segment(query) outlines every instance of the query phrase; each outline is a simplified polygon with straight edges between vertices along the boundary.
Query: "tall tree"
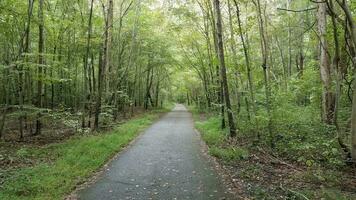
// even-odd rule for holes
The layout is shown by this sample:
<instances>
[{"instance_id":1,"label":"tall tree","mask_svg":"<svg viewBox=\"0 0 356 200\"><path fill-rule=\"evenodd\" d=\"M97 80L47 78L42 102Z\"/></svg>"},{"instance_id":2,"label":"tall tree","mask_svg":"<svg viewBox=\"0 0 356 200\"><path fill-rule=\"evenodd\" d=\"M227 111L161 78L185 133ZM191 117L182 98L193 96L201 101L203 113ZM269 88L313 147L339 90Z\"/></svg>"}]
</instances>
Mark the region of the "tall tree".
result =
<instances>
[{"instance_id":1,"label":"tall tree","mask_svg":"<svg viewBox=\"0 0 356 200\"><path fill-rule=\"evenodd\" d=\"M214 7L216 15L216 35L218 43L218 52L220 68L220 71L222 83L224 95L226 108L227 110L228 119L230 131L230 136L232 137L236 136L236 129L233 115L231 105L229 91L227 76L226 71L225 60L224 49L223 36L221 10L220 5L220 1L218 0L214 0Z\"/></svg>"},{"instance_id":2,"label":"tall tree","mask_svg":"<svg viewBox=\"0 0 356 200\"><path fill-rule=\"evenodd\" d=\"M352 18L352 13L349 6L345 0L336 0L344 12L346 17L346 20L348 27L347 29L349 33L351 41L352 41L349 47L350 48L350 52L352 52L352 62L354 74L353 89L352 105L351 118L351 154L353 162L356 162L356 80L356 28L356 23L353 17Z\"/></svg>"},{"instance_id":3,"label":"tall tree","mask_svg":"<svg viewBox=\"0 0 356 200\"><path fill-rule=\"evenodd\" d=\"M110 65L111 51L111 43L112 41L111 36L112 38L113 22L112 18L113 16L113 0L108 0L107 4L102 4L103 9L103 13L105 21L104 34L103 49L101 50L101 54L99 58L101 62L99 62L98 79L98 91L96 104L95 109L95 114L94 129L97 130L99 129L99 118L101 110L102 103L103 93L105 89L106 77L106 73L108 65Z\"/></svg>"},{"instance_id":4,"label":"tall tree","mask_svg":"<svg viewBox=\"0 0 356 200\"><path fill-rule=\"evenodd\" d=\"M38 51L38 70L37 95L37 106L40 110L43 106L43 95L44 97L43 90L43 82L44 76L43 71L43 67L45 63L44 58L44 52L45 48L44 43L44 17L43 12L44 0L39 0L38 16L39 20L38 25L39 30ZM39 109L38 114L36 121L36 130L35 134L37 135L41 133L41 125L42 127L41 120L41 109L40 111Z\"/></svg>"},{"instance_id":5,"label":"tall tree","mask_svg":"<svg viewBox=\"0 0 356 200\"><path fill-rule=\"evenodd\" d=\"M262 64L261 64L263 71L264 82L266 101L266 108L268 116L268 128L270 139L271 146L274 147L274 138L272 129L271 112L270 94L269 73L269 68L268 63L267 64L268 58L267 35L265 25L266 22L264 21L265 17L263 17L260 0L257 0L255 3L256 5L258 17L258 21L260 36L261 51L262 59Z\"/></svg>"},{"instance_id":6,"label":"tall tree","mask_svg":"<svg viewBox=\"0 0 356 200\"><path fill-rule=\"evenodd\" d=\"M319 53L320 65L320 73L323 86L322 103L322 113L324 123L332 124L333 120L335 104L334 103L335 99L334 94L332 90L332 78L331 74L330 61L328 49L327 34L327 7L326 2L322 3L318 3L318 9L317 13L318 25L319 43L319 47L320 55Z\"/></svg>"},{"instance_id":7,"label":"tall tree","mask_svg":"<svg viewBox=\"0 0 356 200\"><path fill-rule=\"evenodd\" d=\"M91 88L91 83L89 82L90 78L89 59L92 33L92 22L93 14L94 0L90 0L90 7L87 31L87 37L86 50L84 60L84 69L83 73L84 79L83 85L84 84L83 88L84 90L84 101L89 101L87 102L83 102L82 125L83 129L85 126L85 114L87 106L90 102L91 99L93 95L92 86ZM90 117L91 113L89 110L89 117L88 124L90 127ZM88 87L89 89L89 94L88 91Z\"/></svg>"},{"instance_id":8,"label":"tall tree","mask_svg":"<svg viewBox=\"0 0 356 200\"><path fill-rule=\"evenodd\" d=\"M240 8L238 2L237 4L237 0L234 0L234 3L236 8L236 12L238 23L238 28L241 42L245 59L245 63L247 72L249 93L250 93L250 97L253 110L253 113L256 117L256 112L257 112L255 99L254 90L253 78L252 74L251 69L250 57L247 44L246 43L244 33L242 29L242 24L240 14ZM257 125L257 121L256 119L256 123Z\"/></svg>"}]
</instances>

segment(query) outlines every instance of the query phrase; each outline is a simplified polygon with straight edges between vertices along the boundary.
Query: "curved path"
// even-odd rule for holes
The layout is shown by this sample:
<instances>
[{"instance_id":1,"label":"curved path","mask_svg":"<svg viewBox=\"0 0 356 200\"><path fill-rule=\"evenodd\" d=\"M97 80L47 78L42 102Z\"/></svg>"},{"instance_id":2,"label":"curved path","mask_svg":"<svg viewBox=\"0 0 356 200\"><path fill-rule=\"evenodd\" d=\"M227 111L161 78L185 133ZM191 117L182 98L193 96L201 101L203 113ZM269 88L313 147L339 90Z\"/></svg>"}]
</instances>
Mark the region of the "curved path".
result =
<instances>
[{"instance_id":1,"label":"curved path","mask_svg":"<svg viewBox=\"0 0 356 200\"><path fill-rule=\"evenodd\" d=\"M218 176L207 159L202 155L199 136L195 132L192 117L183 105L177 105L173 111L167 114L143 133L141 137L127 150L110 163L108 168L98 181L89 187L79 192L79 199L90 200L107 200L114 199L133 200L160 199L165 200L182 199L205 200L212 199L216 200L223 199L228 199L226 191Z\"/></svg>"}]
</instances>

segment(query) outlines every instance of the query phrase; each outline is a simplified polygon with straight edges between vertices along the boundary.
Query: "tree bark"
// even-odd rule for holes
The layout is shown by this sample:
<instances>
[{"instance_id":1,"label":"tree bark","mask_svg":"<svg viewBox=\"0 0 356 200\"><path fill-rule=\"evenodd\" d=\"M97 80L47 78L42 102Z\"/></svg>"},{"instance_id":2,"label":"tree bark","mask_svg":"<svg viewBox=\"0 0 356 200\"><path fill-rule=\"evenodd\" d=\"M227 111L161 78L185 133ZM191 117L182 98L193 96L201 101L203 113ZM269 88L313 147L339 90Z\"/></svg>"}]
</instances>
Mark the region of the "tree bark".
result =
<instances>
[{"instance_id":1,"label":"tree bark","mask_svg":"<svg viewBox=\"0 0 356 200\"><path fill-rule=\"evenodd\" d=\"M8 84L5 83L9 83L10 79L9 73L9 69L5 69L3 75L2 93L3 97L2 96L3 100L4 106L2 114L2 118L0 122L0 141L3 137L3 135L6 121L7 117L6 119L8 108L8 107L11 103L10 101L10 97L9 92L10 94L10 89L8 88Z\"/></svg>"},{"instance_id":2,"label":"tree bark","mask_svg":"<svg viewBox=\"0 0 356 200\"><path fill-rule=\"evenodd\" d=\"M317 12L318 19L318 29L320 41L320 73L323 87L322 102L322 113L323 121L328 124L332 124L334 116L335 100L334 94L332 91L332 85L331 72L328 51L328 45L326 36L327 32L327 25L326 10L327 6L326 3L318 3L318 14Z\"/></svg>"},{"instance_id":3,"label":"tree bark","mask_svg":"<svg viewBox=\"0 0 356 200\"><path fill-rule=\"evenodd\" d=\"M39 31L38 52L39 53L38 58L38 73L37 92L37 106L40 110L43 106L43 84L42 79L44 78L43 75L44 55L44 21L43 10L44 0L39 0L39 7L38 11L39 23L38 21L39 27L38 25ZM42 124L41 123L41 109L38 113L36 121L36 130L35 135L37 135L41 133Z\"/></svg>"},{"instance_id":4,"label":"tree bark","mask_svg":"<svg viewBox=\"0 0 356 200\"><path fill-rule=\"evenodd\" d=\"M352 106L351 123L351 154L353 162L356 162L356 81L354 81L353 86L353 99ZM356 80L356 70L354 70L354 80ZM356 62L356 58L354 58L354 62Z\"/></svg>"},{"instance_id":5,"label":"tree bark","mask_svg":"<svg viewBox=\"0 0 356 200\"><path fill-rule=\"evenodd\" d=\"M87 101L87 103L83 102L83 108L82 106L83 111L82 116L83 114L82 121L82 128L86 127L85 126L85 114L87 106L85 106L89 104L92 97L93 96L92 91L90 89L88 94L88 87L91 88L91 83L89 82L90 78L89 56L90 52L91 39L92 31L92 24L93 8L94 0L91 0L90 3L90 7L88 25L88 29L87 38L86 51L84 63L84 73L83 71L84 79L84 101ZM90 120L90 113L89 115L89 122Z\"/></svg>"},{"instance_id":6,"label":"tree bark","mask_svg":"<svg viewBox=\"0 0 356 200\"><path fill-rule=\"evenodd\" d=\"M0 141L2 141L3 137L4 130L6 119L7 111L8 107L7 102L6 102L4 107L2 111L0 125Z\"/></svg>"},{"instance_id":7,"label":"tree bark","mask_svg":"<svg viewBox=\"0 0 356 200\"><path fill-rule=\"evenodd\" d=\"M105 80L107 67L110 65L111 45L111 41L113 25L112 17L113 13L113 0L108 0L107 6L107 10L105 13L105 6L103 6L103 10L105 21L104 34L104 38L103 49L99 59L98 84L98 91L96 104L95 109L94 129L99 131L99 118L101 110L102 100L103 90L104 90L106 86L106 82ZM107 13L106 15L104 14Z\"/></svg>"},{"instance_id":8,"label":"tree bark","mask_svg":"<svg viewBox=\"0 0 356 200\"><path fill-rule=\"evenodd\" d=\"M346 16L347 21L350 28L350 31L351 39L353 43L352 47L350 47L350 52L354 52L353 53L352 57L353 61L354 78L353 85L353 91L351 121L351 154L352 160L355 164L356 162L356 80L356 30L356 26L355 21L350 10L349 5L345 2L347 1L336 0L344 12Z\"/></svg>"},{"instance_id":9,"label":"tree bark","mask_svg":"<svg viewBox=\"0 0 356 200\"><path fill-rule=\"evenodd\" d=\"M235 72L235 77L234 75L236 82L235 84L236 88L236 100L238 114L240 111L240 94L239 75L238 62L236 46L234 29L233 26L232 9L231 2L232 1L228 0L228 9L229 19L230 37L230 45L232 56L232 61Z\"/></svg>"},{"instance_id":10,"label":"tree bark","mask_svg":"<svg viewBox=\"0 0 356 200\"><path fill-rule=\"evenodd\" d=\"M254 87L253 78L251 70L250 58L247 45L246 44L244 35L242 29L242 25L240 15L240 11L239 6L237 2L237 0L234 0L234 3L236 8L236 12L238 23L239 33L241 41L243 48L244 55L245 59L245 63L247 71L248 80L249 86L249 90L252 107L254 116L256 116L256 112L257 112L255 100L254 91ZM257 124L257 119L256 121L256 126Z\"/></svg>"},{"instance_id":11,"label":"tree bark","mask_svg":"<svg viewBox=\"0 0 356 200\"><path fill-rule=\"evenodd\" d=\"M24 95L24 78L23 80L24 70L21 64L21 66L18 70L19 70L19 84L18 82L19 100L20 113L19 120L19 125L20 139L22 140L24 136L23 126L23 122L25 118L24 114L23 113L23 108L25 96ZM24 36L24 46L20 48L20 56L26 63L26 55L22 55L22 51L25 54L29 52L30 34L30 29L32 17L34 0L29 0L28 3L28 13L25 31ZM23 43L23 41L22 40L21 43L21 47Z\"/></svg>"},{"instance_id":12,"label":"tree bark","mask_svg":"<svg viewBox=\"0 0 356 200\"><path fill-rule=\"evenodd\" d=\"M265 23L262 16L262 13L260 0L256 0L256 5L258 14L258 18L259 28L261 40L261 45L262 65L263 73L265 89L266 103L266 108L268 116L268 128L270 140L270 144L273 149L274 146L274 137L272 129L271 110L270 100L270 96L269 73L269 68L267 62L268 58L267 35L266 37Z\"/></svg>"},{"instance_id":13,"label":"tree bark","mask_svg":"<svg viewBox=\"0 0 356 200\"><path fill-rule=\"evenodd\" d=\"M292 44L291 38L292 40L291 35L292 35L291 22L289 12L288 14L288 20L287 18L288 22L288 77L291 77L292 75L292 46L291 42ZM287 9L290 9L291 0L287 0Z\"/></svg>"},{"instance_id":14,"label":"tree bark","mask_svg":"<svg viewBox=\"0 0 356 200\"><path fill-rule=\"evenodd\" d=\"M104 46L103 50L100 51L99 55L99 59L98 78L98 90L96 100L95 108L94 125L94 130L99 130L99 118L101 110L101 106L103 87L103 83L105 67L105 57L102 52L106 52L105 45Z\"/></svg>"},{"instance_id":15,"label":"tree bark","mask_svg":"<svg viewBox=\"0 0 356 200\"><path fill-rule=\"evenodd\" d=\"M222 33L222 20L220 6L220 1L218 0L214 0L214 6L216 14L216 32L218 43L218 51L221 77L222 79L222 83L224 91L225 102L227 111L229 125L230 131L230 136L232 137L236 136L236 129L233 114L232 112L230 99L229 92L228 82L226 72L225 60L224 53L224 47Z\"/></svg>"},{"instance_id":16,"label":"tree bark","mask_svg":"<svg viewBox=\"0 0 356 200\"><path fill-rule=\"evenodd\" d=\"M335 96L335 100L334 115L333 122L336 128L338 142L341 147L347 155L349 159L351 156L349 148L346 146L342 140L341 136L342 132L338 122L338 115L339 105L341 93L342 73L340 65L340 61L341 55L340 50L339 37L337 28L336 17L337 17L334 8L333 0L329 0L328 2L333 28L333 34L335 47L333 63L333 69L335 70L336 74L336 83Z\"/></svg>"}]
</instances>

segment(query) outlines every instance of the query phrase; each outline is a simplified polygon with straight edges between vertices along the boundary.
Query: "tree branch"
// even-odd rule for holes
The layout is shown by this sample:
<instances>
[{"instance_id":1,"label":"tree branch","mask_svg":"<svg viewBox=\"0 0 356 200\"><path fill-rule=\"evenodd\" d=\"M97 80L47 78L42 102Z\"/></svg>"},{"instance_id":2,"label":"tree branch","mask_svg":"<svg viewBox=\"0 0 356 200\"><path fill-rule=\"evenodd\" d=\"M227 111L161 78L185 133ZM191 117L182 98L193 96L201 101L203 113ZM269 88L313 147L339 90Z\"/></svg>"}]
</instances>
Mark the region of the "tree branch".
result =
<instances>
[{"instance_id":1,"label":"tree branch","mask_svg":"<svg viewBox=\"0 0 356 200\"><path fill-rule=\"evenodd\" d=\"M277 8L277 10L291 12L296 12L294 13L303 12L311 11L317 9L317 7L311 7L313 8L308 8L300 10L294 10L283 8Z\"/></svg>"}]
</instances>

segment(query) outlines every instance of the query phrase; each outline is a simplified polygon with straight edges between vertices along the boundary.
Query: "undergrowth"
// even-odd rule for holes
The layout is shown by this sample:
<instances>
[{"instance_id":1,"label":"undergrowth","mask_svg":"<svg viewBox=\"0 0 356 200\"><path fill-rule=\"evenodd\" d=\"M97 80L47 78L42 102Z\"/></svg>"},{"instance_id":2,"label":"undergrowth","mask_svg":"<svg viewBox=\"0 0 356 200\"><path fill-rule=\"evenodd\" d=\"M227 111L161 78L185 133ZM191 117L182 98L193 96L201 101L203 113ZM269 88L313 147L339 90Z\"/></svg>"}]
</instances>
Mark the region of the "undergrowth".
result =
<instances>
[{"instance_id":1,"label":"undergrowth","mask_svg":"<svg viewBox=\"0 0 356 200\"><path fill-rule=\"evenodd\" d=\"M189 107L194 116L196 127L200 132L203 139L209 147L209 153L227 164L232 164L232 166L238 166L236 170L238 174L237 178L247 179L256 184L246 192L258 199L263 198L275 198L275 195L281 194L298 199L302 195L311 199L352 199L356 197L355 193L351 191L354 186L353 170L345 164L345 157L336 139L336 132L335 127L323 124L318 116L319 112L314 106L293 106L289 103L281 102L271 113L274 147L270 146L271 138L268 132L268 120L267 113L261 108L258 113L258 117L248 119L246 111L241 110L239 114L235 113L237 121L238 132L236 138L232 140L228 138L228 130L221 130L221 117L214 111L207 112L194 107ZM283 178L274 180L274 184L268 184L270 170L280 173ZM285 162L290 163L282 168L278 167L278 163L282 163L282 167ZM278 162L276 167L276 161L269 158L277 158ZM287 184L287 186L278 186L278 184ZM283 187L289 187L294 188L293 190ZM300 169L295 171L293 167ZM263 176L267 180L261 180ZM288 166L293 166L291 170ZM263 186L263 181L267 183ZM270 157L264 157L268 154Z\"/></svg>"},{"instance_id":2,"label":"undergrowth","mask_svg":"<svg viewBox=\"0 0 356 200\"><path fill-rule=\"evenodd\" d=\"M201 133L203 139L207 144L209 147L209 153L214 156L224 160L224 161L229 162L241 159L246 159L248 156L248 152L246 149L238 147L226 146L225 144L227 137L227 133L226 131L221 129L220 126L221 121L219 117L211 117L205 121L201 122L201 121L196 122L196 127Z\"/></svg>"},{"instance_id":3,"label":"undergrowth","mask_svg":"<svg viewBox=\"0 0 356 200\"><path fill-rule=\"evenodd\" d=\"M33 156L47 158L49 158L32 167L22 168L14 170L9 170L5 172L6 174L4 182L0 188L0 199L9 199L13 200L20 199L62 199L69 193L79 184L83 182L108 161L112 157L123 148L139 134L142 130L150 125L156 119L162 111L151 111L143 116L133 119L121 125L108 133L98 133L94 135L78 136L72 138L62 143L49 145L40 149L36 148L22 148L16 153L24 158Z\"/></svg>"}]
</instances>

